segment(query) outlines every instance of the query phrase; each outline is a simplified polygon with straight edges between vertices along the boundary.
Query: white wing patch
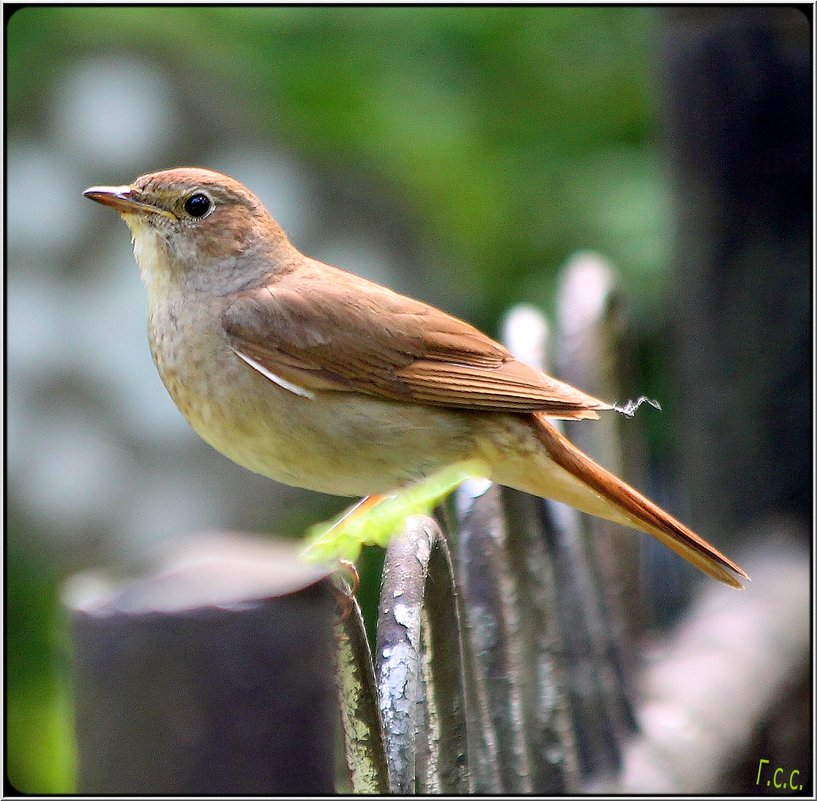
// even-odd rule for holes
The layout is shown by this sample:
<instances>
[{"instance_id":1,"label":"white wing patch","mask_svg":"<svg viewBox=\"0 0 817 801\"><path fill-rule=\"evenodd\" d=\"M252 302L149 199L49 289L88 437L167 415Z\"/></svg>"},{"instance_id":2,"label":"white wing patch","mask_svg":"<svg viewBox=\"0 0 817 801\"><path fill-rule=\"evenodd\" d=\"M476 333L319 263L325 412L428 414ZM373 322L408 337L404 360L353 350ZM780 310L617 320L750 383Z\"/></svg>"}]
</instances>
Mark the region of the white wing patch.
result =
<instances>
[{"instance_id":1,"label":"white wing patch","mask_svg":"<svg viewBox=\"0 0 817 801\"><path fill-rule=\"evenodd\" d=\"M268 379L282 388L299 396L312 400L316 397L312 392L271 372L261 364L255 360L232 347L233 352L246 363L256 370Z\"/></svg>"}]
</instances>

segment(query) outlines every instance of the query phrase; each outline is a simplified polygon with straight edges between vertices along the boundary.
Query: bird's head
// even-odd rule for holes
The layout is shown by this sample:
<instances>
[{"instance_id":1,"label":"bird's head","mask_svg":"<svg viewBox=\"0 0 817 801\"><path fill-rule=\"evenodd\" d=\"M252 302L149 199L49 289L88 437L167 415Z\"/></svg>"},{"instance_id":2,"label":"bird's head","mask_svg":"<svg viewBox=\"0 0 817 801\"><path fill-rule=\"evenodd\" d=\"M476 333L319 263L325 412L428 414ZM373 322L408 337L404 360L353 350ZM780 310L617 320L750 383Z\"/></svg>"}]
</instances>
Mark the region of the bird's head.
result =
<instances>
[{"instance_id":1,"label":"bird's head","mask_svg":"<svg viewBox=\"0 0 817 801\"><path fill-rule=\"evenodd\" d=\"M143 175L129 185L89 187L83 194L90 199L116 209L131 230L136 260L149 291L166 291L173 285L219 295L235 291L242 286L251 285L273 269L290 247L284 233L255 195L237 180L213 171L184 167Z\"/></svg>"}]
</instances>

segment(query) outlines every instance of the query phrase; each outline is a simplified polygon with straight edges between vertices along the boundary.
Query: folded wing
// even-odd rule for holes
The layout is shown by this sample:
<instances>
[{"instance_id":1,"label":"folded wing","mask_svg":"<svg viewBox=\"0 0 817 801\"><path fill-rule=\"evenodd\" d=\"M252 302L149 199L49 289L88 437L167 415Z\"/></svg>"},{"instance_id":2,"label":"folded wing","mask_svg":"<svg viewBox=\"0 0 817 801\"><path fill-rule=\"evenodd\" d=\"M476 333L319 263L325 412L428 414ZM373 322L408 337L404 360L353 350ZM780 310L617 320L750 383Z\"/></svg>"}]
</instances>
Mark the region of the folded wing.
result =
<instances>
[{"instance_id":1,"label":"folded wing","mask_svg":"<svg viewBox=\"0 0 817 801\"><path fill-rule=\"evenodd\" d=\"M223 314L222 323L232 348L249 364L283 385L291 384L310 394L319 391L357 392L403 402L464 409L523 413L535 411L567 419L598 418L597 411L613 407L514 359L506 349L466 323L419 301L411 300L351 274L321 264L321 272L300 272L296 281L284 277L271 280L266 286L241 292Z\"/></svg>"}]
</instances>

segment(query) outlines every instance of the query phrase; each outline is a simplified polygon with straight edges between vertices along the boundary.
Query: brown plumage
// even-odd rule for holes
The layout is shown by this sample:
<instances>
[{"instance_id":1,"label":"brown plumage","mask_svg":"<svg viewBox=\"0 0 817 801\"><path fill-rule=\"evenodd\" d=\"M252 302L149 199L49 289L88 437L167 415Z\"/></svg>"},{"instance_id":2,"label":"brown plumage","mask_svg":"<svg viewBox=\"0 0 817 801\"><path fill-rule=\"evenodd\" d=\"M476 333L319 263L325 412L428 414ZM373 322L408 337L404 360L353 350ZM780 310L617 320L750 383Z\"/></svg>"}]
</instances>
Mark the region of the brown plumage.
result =
<instances>
[{"instance_id":1,"label":"brown plumage","mask_svg":"<svg viewBox=\"0 0 817 801\"><path fill-rule=\"evenodd\" d=\"M615 407L517 361L506 349L470 325L431 306L300 254L256 197L236 180L207 170L182 168L143 176L129 186L90 188L85 196L118 210L132 231L135 255L148 291L148 330L152 353L165 386L191 425L205 440L239 464L281 482L342 495L383 493L458 461L477 458L487 465L492 479L639 529L657 538L707 574L731 586L741 587L734 575L747 578L742 569L677 520L583 454L556 430L548 418L593 419Z\"/></svg>"},{"instance_id":2,"label":"brown plumage","mask_svg":"<svg viewBox=\"0 0 817 801\"><path fill-rule=\"evenodd\" d=\"M366 280L331 266L312 262L296 274L271 275L264 286L238 293L223 312L222 323L236 352L246 354L269 371L308 390L353 391L395 400L462 409L519 412L541 411L561 419L598 418L597 410L612 409L609 405L514 359L506 349L465 322L418 301L408 299Z\"/></svg>"},{"instance_id":3,"label":"brown plumage","mask_svg":"<svg viewBox=\"0 0 817 801\"><path fill-rule=\"evenodd\" d=\"M729 571L748 579L747 574L734 562L654 503L593 461L568 440L540 413L530 415L536 436L544 446L552 460L585 483L614 504L611 514L601 514L606 518L637 528L650 534L708 575L738 589L743 588Z\"/></svg>"}]
</instances>

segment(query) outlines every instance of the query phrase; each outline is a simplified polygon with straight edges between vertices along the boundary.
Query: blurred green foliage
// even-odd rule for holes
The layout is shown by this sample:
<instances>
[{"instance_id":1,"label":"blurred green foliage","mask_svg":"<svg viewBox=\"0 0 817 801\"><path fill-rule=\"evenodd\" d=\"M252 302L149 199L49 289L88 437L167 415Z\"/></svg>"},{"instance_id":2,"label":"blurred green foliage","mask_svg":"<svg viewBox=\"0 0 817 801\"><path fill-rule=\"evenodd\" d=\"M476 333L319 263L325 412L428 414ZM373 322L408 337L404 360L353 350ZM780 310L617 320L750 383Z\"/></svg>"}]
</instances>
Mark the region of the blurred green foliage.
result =
<instances>
[{"instance_id":1,"label":"blurred green foliage","mask_svg":"<svg viewBox=\"0 0 817 801\"><path fill-rule=\"evenodd\" d=\"M9 532L10 546L7 550L10 567L7 575L6 592L7 625L6 630L6 742L7 754L6 777L16 789L29 793L73 792L75 758L71 727L70 703L66 680L63 618L59 606L59 577L52 572L48 560L13 545L16 532Z\"/></svg>"},{"instance_id":2,"label":"blurred green foliage","mask_svg":"<svg viewBox=\"0 0 817 801\"><path fill-rule=\"evenodd\" d=\"M394 188L441 260L447 280L475 292L475 304L463 304L488 323L513 301L524 298L542 303L550 296L552 271L577 247L600 250L619 265L633 297L656 298L656 274L666 261L665 198L654 148L650 51L653 12L640 8L331 8L309 7L275 8L27 8L13 16L8 29L8 99L11 124L36 123L30 98L48 92L69 59L96 52L133 52L158 60L183 85L193 81L212 104L239 102L262 131L312 163L360 171Z\"/></svg>"},{"instance_id":3,"label":"blurred green foliage","mask_svg":"<svg viewBox=\"0 0 817 801\"><path fill-rule=\"evenodd\" d=\"M668 252L667 203L655 141L651 53L656 13L646 8L461 7L28 7L14 13L6 23L7 121L12 135L37 139L47 117L46 103L61 75L79 58L99 53L134 54L158 61L178 88L195 87L197 100L244 109L249 125L313 166L364 175L398 196L444 280L463 291L460 312L490 331L507 305L522 299L547 306L558 266L576 249L602 251L621 271L627 295L642 316L657 301ZM33 792L71 791L73 762L55 632L57 616L56 577L34 559L10 559L8 607L8 776L22 790Z\"/></svg>"}]
</instances>

